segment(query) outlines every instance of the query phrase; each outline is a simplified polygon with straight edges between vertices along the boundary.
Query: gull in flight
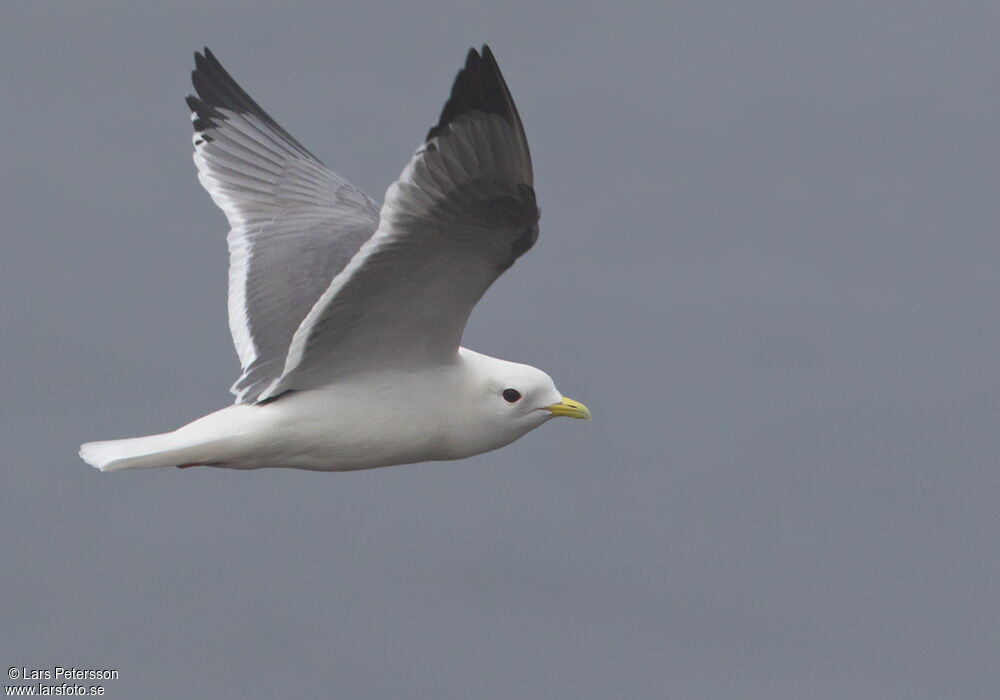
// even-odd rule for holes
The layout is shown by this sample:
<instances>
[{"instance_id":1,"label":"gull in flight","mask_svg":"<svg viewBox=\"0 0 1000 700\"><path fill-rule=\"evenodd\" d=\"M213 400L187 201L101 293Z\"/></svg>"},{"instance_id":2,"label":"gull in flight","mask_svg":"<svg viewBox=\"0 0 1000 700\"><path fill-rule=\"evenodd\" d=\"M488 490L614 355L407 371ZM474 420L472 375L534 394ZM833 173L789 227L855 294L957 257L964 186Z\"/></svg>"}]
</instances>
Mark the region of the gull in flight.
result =
<instances>
[{"instance_id":1,"label":"gull in flight","mask_svg":"<svg viewBox=\"0 0 1000 700\"><path fill-rule=\"evenodd\" d=\"M483 355L459 346L467 318L488 287L537 241L538 217L529 149L518 113L490 48L470 50L439 119L386 194L382 207L328 168L279 125L236 83L211 52L196 53L192 79L197 96L187 97L195 132L193 140L199 180L228 218L229 282L227 315L243 372L232 388L236 403L166 434L82 444L79 456L99 470L202 466L244 469L272 467L327 471L346 471L425 461L459 459L505 446L556 416L590 419L587 407L560 394L549 376L536 368Z\"/></svg>"}]
</instances>

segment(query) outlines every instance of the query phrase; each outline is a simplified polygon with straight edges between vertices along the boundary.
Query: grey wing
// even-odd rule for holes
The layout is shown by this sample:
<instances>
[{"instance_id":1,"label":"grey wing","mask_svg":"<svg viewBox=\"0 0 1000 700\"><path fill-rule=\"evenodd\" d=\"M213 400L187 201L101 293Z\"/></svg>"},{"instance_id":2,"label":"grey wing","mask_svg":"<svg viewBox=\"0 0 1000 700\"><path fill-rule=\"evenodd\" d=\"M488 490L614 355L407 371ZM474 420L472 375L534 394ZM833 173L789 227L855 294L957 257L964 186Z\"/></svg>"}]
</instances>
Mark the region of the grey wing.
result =
<instances>
[{"instance_id":1,"label":"grey wing","mask_svg":"<svg viewBox=\"0 0 1000 700\"><path fill-rule=\"evenodd\" d=\"M397 181L388 188L377 231L329 286L295 332L282 374L259 395L264 400L289 390L306 389L332 382L340 376L377 367L425 366L454 358L470 311L493 281L536 242L538 217L529 151L519 116L491 51L484 45L482 55L470 49L464 69L459 72L440 118Z\"/></svg>"},{"instance_id":2,"label":"grey wing","mask_svg":"<svg viewBox=\"0 0 1000 700\"><path fill-rule=\"evenodd\" d=\"M225 214L231 229L227 238L230 255L228 308L230 327L243 372L231 390L240 402L252 402L281 374L294 333L330 283L377 228L378 207L370 198L327 168L261 109L224 69L207 48L202 56L196 53L192 80L197 96L187 97L196 134L193 139L199 180Z\"/></svg>"}]
</instances>

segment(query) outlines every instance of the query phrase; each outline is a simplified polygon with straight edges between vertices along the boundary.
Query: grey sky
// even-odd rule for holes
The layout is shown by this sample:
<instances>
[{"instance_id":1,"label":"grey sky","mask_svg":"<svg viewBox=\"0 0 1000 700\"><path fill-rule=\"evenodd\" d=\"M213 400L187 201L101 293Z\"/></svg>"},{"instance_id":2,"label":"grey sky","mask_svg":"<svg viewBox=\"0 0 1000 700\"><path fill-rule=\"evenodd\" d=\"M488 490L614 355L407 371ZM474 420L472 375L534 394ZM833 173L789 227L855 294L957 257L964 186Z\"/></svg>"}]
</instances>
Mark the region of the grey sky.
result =
<instances>
[{"instance_id":1,"label":"grey sky","mask_svg":"<svg viewBox=\"0 0 1000 700\"><path fill-rule=\"evenodd\" d=\"M566 698L993 698L1000 683L1000 516L998 328L998 8L988 3L430 3L296 4L295 9L205 2L146 7L16 2L0 9L0 209L4 214L0 283L0 442L4 447L0 508L0 661L10 666L117 667L107 697ZM540 242L483 298L465 334L469 348L544 368L565 392L591 406L594 422L555 421L503 450L468 460L345 474L193 470L98 474L75 456L79 442L164 431L226 404L239 368L226 326L226 222L195 179L186 106L193 51L207 44L264 108L327 164L379 201L439 112L468 46L492 46L519 107L531 143L542 220Z\"/></svg>"}]
</instances>

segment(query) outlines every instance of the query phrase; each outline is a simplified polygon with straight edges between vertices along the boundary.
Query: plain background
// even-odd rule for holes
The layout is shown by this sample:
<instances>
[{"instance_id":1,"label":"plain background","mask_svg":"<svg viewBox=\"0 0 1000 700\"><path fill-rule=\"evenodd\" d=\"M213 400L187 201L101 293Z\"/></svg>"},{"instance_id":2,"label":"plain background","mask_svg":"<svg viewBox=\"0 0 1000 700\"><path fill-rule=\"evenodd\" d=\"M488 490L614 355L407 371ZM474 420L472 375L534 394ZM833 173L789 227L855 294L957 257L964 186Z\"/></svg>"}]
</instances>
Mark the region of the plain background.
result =
<instances>
[{"instance_id":1,"label":"plain background","mask_svg":"<svg viewBox=\"0 0 1000 700\"><path fill-rule=\"evenodd\" d=\"M341 698L995 698L1000 687L1000 443L998 391L1000 15L996 3L543 3L493 2L262 5L257 3L5 3L0 13L1 430L2 663L6 666L117 668L121 679L106 683L108 698L336 697ZM594 422L556 421L500 451L470 459L347 474L173 470L99 474L76 458L79 442L164 431L226 404L238 367L226 325L225 220L195 179L186 106L193 51L207 44L264 108L328 164L378 200L435 120L468 47L489 41L511 85L531 142L543 226L539 243L483 298L466 332L466 346L548 370L562 391L592 407Z\"/></svg>"}]
</instances>

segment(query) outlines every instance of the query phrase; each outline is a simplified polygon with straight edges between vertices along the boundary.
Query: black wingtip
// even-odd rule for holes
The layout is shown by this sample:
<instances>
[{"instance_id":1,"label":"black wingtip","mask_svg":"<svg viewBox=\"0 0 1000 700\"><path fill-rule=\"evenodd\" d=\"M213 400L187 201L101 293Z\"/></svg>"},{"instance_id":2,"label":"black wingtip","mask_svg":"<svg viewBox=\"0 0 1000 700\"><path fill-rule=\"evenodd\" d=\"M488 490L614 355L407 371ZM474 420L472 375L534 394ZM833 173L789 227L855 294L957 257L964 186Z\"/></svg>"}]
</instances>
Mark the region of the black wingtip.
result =
<instances>
[{"instance_id":1,"label":"black wingtip","mask_svg":"<svg viewBox=\"0 0 1000 700\"><path fill-rule=\"evenodd\" d=\"M244 112L259 108L227 72L209 48L204 46L202 52L194 51L195 68L191 73L191 80L197 96L189 95L184 99L192 114L193 127L206 142L212 142L210 131L227 118L218 109L223 108L239 112Z\"/></svg>"},{"instance_id":2,"label":"black wingtip","mask_svg":"<svg viewBox=\"0 0 1000 700\"><path fill-rule=\"evenodd\" d=\"M197 95L204 104L216 109L222 108L241 113L252 112L262 112L259 106L225 69L210 49L206 46L202 53L194 52L195 68L192 72L191 79Z\"/></svg>"},{"instance_id":3,"label":"black wingtip","mask_svg":"<svg viewBox=\"0 0 1000 700\"><path fill-rule=\"evenodd\" d=\"M254 115L295 147L306 152L304 148L267 114L233 78L225 69L211 50L206 46L203 51L194 53L195 67L190 76L197 96L188 96L187 103L194 115L194 128L210 142L210 138L205 132L226 119L221 110L244 114L249 113Z\"/></svg>"},{"instance_id":4,"label":"black wingtip","mask_svg":"<svg viewBox=\"0 0 1000 700\"><path fill-rule=\"evenodd\" d=\"M474 111L479 111L502 116L513 124L519 124L520 120L508 89L492 52L487 44L482 44L481 53L474 48L469 48L464 66L457 74L453 84L450 96L443 109L437 124L428 132L427 141L443 132L451 122L459 116Z\"/></svg>"},{"instance_id":5,"label":"black wingtip","mask_svg":"<svg viewBox=\"0 0 1000 700\"><path fill-rule=\"evenodd\" d=\"M197 97L189 95L184 99L192 115L192 122L194 130L199 133L206 142L212 141L211 137L207 132L216 126L218 121L224 118L219 113Z\"/></svg>"},{"instance_id":6,"label":"black wingtip","mask_svg":"<svg viewBox=\"0 0 1000 700\"><path fill-rule=\"evenodd\" d=\"M495 66L497 65L493 54L489 46L486 43L482 44L480 52L483 60Z\"/></svg>"}]
</instances>

